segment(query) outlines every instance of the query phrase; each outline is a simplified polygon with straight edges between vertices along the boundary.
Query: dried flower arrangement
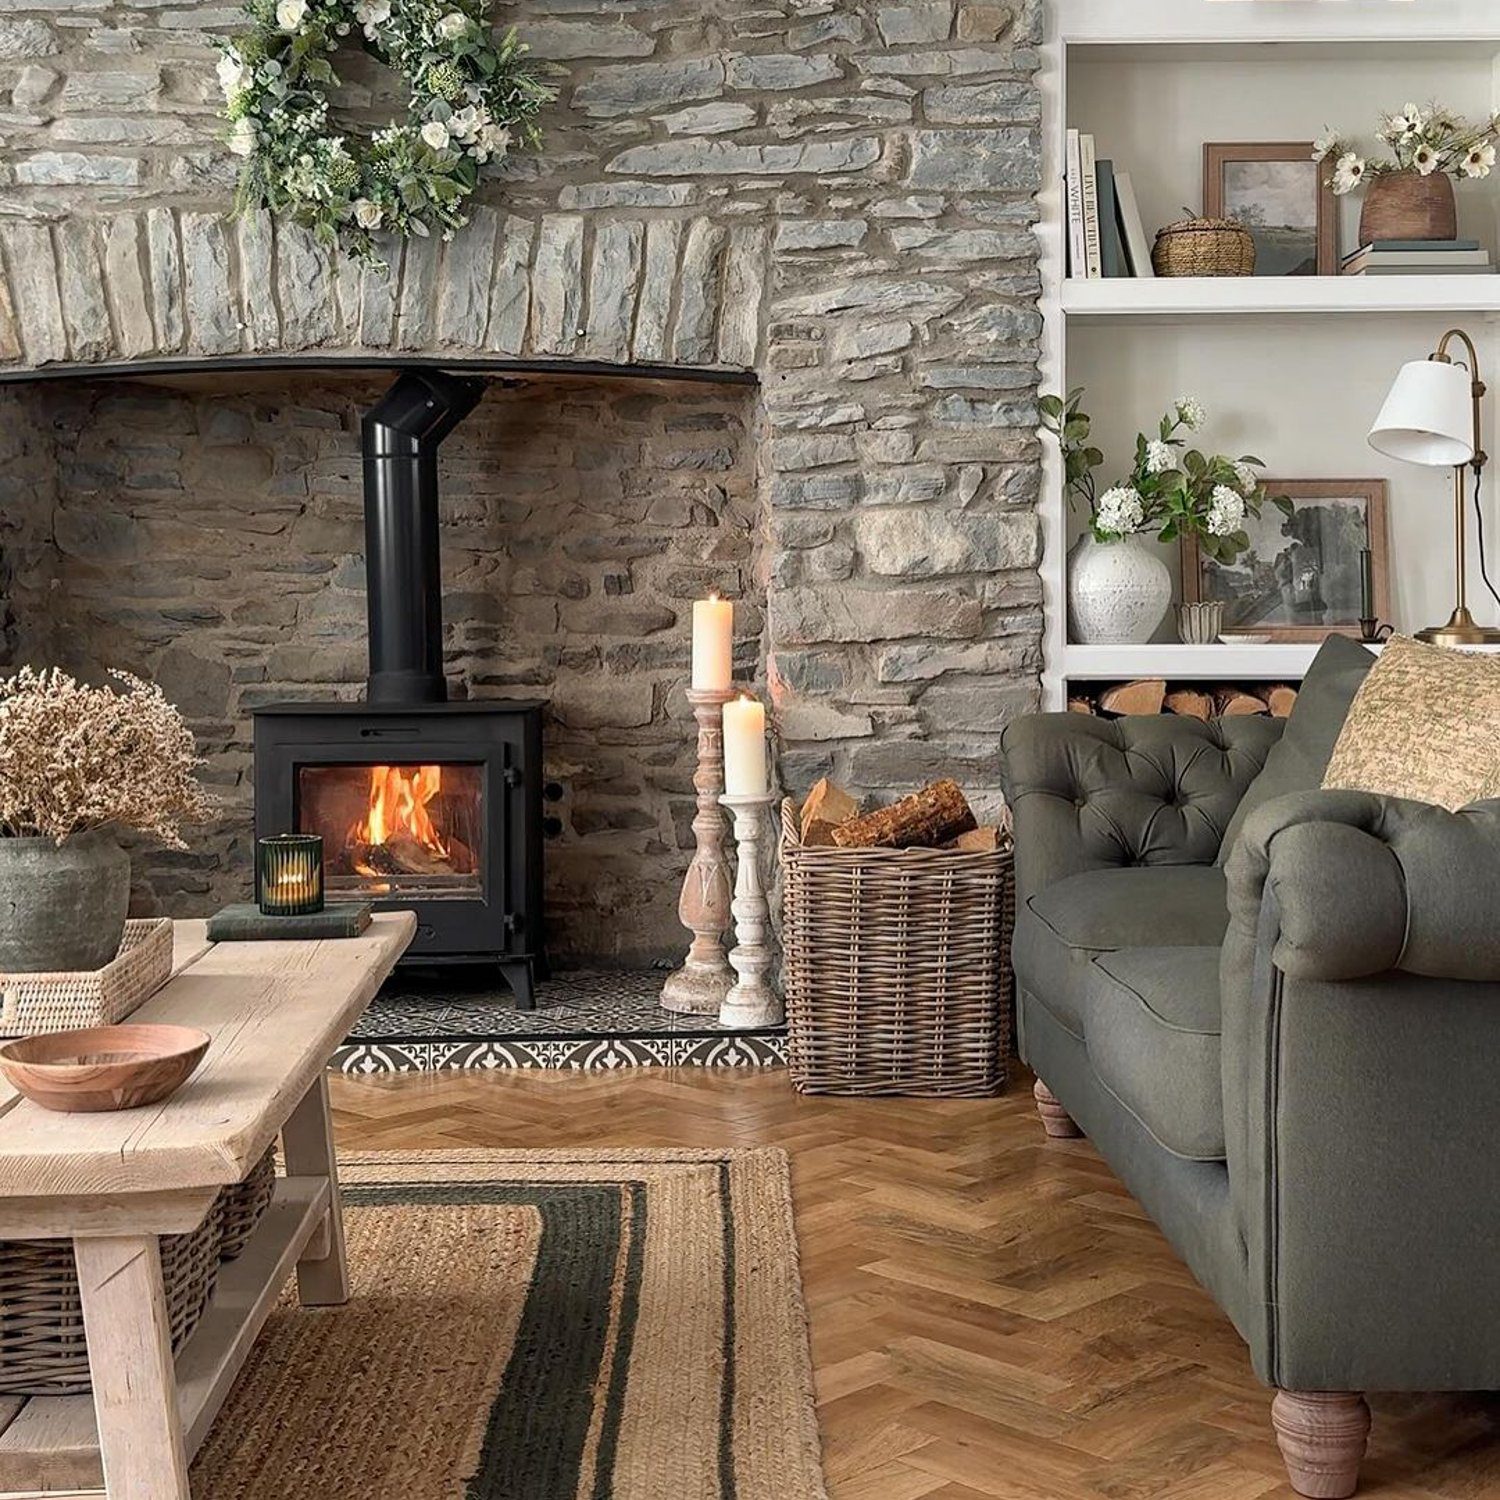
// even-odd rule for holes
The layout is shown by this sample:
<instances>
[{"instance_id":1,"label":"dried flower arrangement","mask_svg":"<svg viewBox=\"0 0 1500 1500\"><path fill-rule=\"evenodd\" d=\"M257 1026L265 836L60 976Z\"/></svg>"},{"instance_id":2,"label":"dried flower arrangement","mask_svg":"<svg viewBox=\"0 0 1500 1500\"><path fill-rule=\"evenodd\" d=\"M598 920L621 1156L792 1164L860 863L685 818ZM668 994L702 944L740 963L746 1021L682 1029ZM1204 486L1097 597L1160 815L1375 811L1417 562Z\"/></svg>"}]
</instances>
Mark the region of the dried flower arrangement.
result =
<instances>
[{"instance_id":1,"label":"dried flower arrangement","mask_svg":"<svg viewBox=\"0 0 1500 1500\"><path fill-rule=\"evenodd\" d=\"M0 683L0 837L46 837L59 844L72 835L108 826L128 827L151 835L171 849L185 850L179 824L205 819L213 805L194 774L201 763L190 728L158 687L121 670L109 673L121 687L84 685L59 669L35 670L25 667Z\"/></svg>"},{"instance_id":2,"label":"dried flower arrangement","mask_svg":"<svg viewBox=\"0 0 1500 1500\"><path fill-rule=\"evenodd\" d=\"M1427 177L1439 172L1457 179L1484 179L1495 169L1500 131L1500 114L1475 124L1434 103L1425 109L1409 102L1402 111L1382 116L1376 135L1389 152L1387 160L1372 160L1336 132L1328 131L1314 144L1314 160L1332 165L1328 183L1339 196L1347 195L1376 176L1412 171Z\"/></svg>"}]
</instances>

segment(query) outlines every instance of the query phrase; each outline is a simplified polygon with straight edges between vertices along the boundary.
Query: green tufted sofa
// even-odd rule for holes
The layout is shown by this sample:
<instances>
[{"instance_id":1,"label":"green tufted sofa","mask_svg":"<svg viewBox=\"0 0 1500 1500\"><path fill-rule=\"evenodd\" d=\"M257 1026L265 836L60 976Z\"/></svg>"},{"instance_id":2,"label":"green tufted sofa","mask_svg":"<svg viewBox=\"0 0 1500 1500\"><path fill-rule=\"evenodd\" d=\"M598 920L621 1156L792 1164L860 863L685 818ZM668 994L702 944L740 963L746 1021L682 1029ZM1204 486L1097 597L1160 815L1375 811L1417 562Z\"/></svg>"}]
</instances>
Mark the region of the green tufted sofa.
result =
<instances>
[{"instance_id":1,"label":"green tufted sofa","mask_svg":"<svg viewBox=\"0 0 1500 1500\"><path fill-rule=\"evenodd\" d=\"M1014 947L1021 1053L1038 1078L1037 1102L1049 1135L1087 1134L1241 1332L1259 1377L1277 1390L1271 1413L1294 1488L1309 1497L1353 1494L1370 1424L1363 1392L1500 1389L1500 800L1458 811L1362 793L1317 791L1338 728L1372 657L1342 638L1322 648L1286 727L1262 717L1201 722L1167 715L1107 721L1074 714L1034 715L1008 725L1003 742L1005 787L1015 816L1018 902Z\"/></svg>"}]
</instances>

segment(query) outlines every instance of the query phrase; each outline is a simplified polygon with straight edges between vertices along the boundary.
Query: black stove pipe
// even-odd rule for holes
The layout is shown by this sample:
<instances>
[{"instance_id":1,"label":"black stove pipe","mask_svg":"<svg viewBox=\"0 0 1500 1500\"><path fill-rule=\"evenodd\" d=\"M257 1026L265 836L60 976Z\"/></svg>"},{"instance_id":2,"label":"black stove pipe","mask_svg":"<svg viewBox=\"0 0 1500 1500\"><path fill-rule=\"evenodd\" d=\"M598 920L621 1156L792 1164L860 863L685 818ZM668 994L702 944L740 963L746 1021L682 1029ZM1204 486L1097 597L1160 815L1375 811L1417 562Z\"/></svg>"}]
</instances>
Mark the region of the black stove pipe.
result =
<instances>
[{"instance_id":1,"label":"black stove pipe","mask_svg":"<svg viewBox=\"0 0 1500 1500\"><path fill-rule=\"evenodd\" d=\"M439 542L437 448L481 399L485 382L436 371L404 370L383 399L362 418L368 612L369 671L367 693L369 703L391 705L440 702L447 698L442 655L442 602Z\"/></svg>"}]
</instances>

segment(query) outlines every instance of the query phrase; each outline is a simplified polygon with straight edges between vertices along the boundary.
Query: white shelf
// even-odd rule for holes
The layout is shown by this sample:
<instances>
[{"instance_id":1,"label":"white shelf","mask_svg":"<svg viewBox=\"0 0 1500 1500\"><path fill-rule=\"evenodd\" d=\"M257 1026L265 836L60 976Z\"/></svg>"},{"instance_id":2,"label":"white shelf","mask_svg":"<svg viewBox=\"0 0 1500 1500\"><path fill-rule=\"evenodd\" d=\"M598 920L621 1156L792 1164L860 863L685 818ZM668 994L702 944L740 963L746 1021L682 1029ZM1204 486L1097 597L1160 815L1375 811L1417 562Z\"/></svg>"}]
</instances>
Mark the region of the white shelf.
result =
<instances>
[{"instance_id":1,"label":"white shelf","mask_svg":"<svg viewBox=\"0 0 1500 1500\"><path fill-rule=\"evenodd\" d=\"M1163 677L1172 682L1210 680L1295 681L1303 676L1320 646L1320 642L1249 645L1186 645L1174 643L1137 645L1065 645L1060 673L1067 680L1126 680L1143 677Z\"/></svg>"},{"instance_id":2,"label":"white shelf","mask_svg":"<svg viewBox=\"0 0 1500 1500\"><path fill-rule=\"evenodd\" d=\"M1442 312L1463 316L1500 314L1500 275L1462 276L1424 275L1393 277L1214 277L1081 280L1068 279L1061 288L1061 309L1068 318L1093 321L1129 319L1164 321L1255 316L1329 314L1361 315Z\"/></svg>"}]
</instances>

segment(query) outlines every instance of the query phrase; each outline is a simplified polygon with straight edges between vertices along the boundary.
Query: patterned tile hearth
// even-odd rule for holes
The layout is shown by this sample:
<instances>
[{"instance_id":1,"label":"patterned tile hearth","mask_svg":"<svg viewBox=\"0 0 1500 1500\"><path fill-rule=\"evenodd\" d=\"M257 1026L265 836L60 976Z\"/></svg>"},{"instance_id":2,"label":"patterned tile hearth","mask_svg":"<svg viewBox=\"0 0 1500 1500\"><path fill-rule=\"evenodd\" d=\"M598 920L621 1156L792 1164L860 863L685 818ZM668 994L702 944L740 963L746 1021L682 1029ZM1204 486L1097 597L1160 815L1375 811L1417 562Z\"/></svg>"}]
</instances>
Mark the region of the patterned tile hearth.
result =
<instances>
[{"instance_id":1,"label":"patterned tile hearth","mask_svg":"<svg viewBox=\"0 0 1500 1500\"><path fill-rule=\"evenodd\" d=\"M675 1014L659 1004L666 970L574 971L555 974L537 985L537 1009L519 1012L504 985L480 975L397 973L385 986L334 1057L332 1066L350 1074L504 1068L605 1069L639 1066L776 1066L785 1059L785 1028L743 1032L725 1031L711 1018Z\"/></svg>"}]
</instances>

